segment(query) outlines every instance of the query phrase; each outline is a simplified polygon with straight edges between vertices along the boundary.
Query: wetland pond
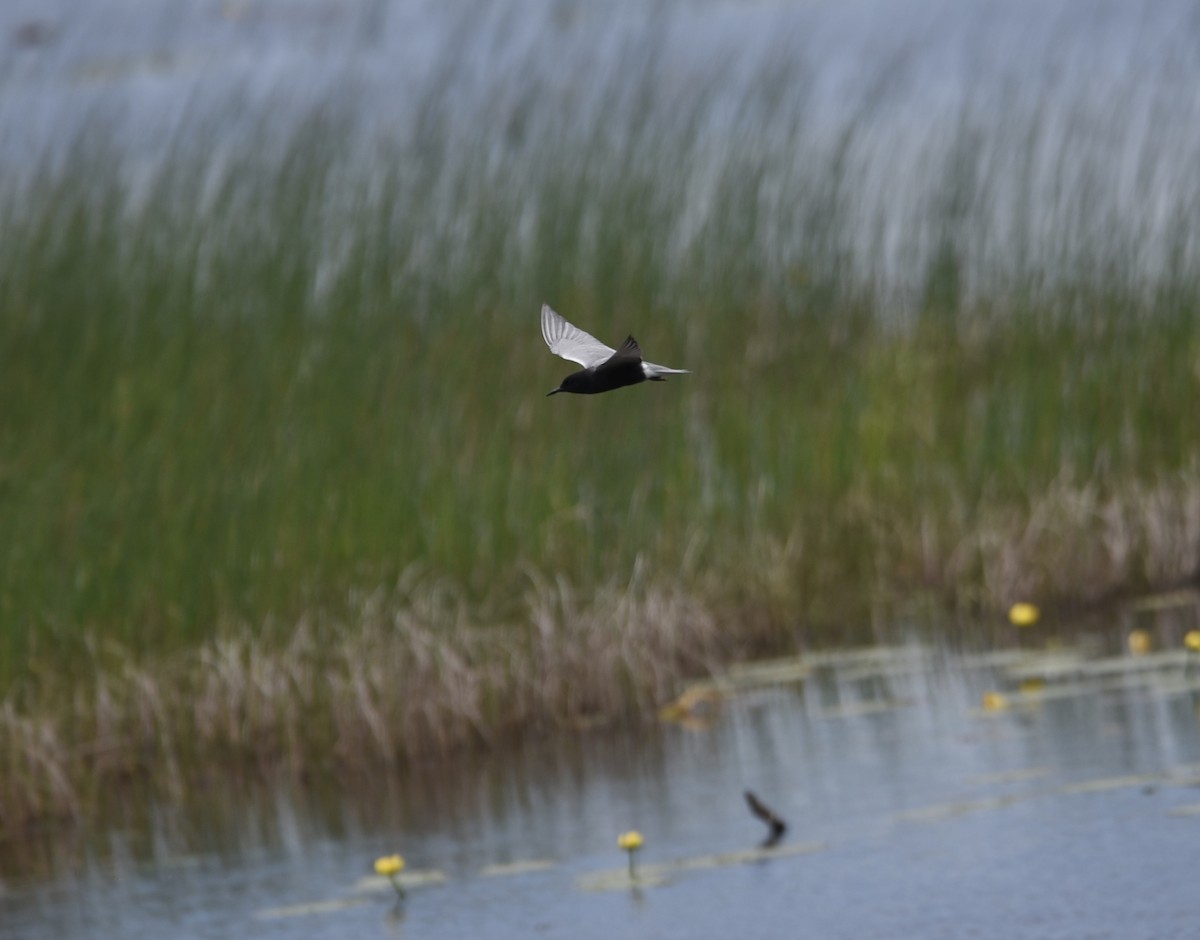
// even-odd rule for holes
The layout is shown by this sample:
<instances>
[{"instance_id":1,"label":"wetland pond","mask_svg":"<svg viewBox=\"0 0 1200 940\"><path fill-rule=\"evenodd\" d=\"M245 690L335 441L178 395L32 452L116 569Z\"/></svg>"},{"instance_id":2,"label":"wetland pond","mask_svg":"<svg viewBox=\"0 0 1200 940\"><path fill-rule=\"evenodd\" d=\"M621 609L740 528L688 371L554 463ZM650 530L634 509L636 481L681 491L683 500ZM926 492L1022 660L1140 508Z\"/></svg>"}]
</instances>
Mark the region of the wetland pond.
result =
<instances>
[{"instance_id":1,"label":"wetland pond","mask_svg":"<svg viewBox=\"0 0 1200 940\"><path fill-rule=\"evenodd\" d=\"M0 160L9 214L36 210L37 181L65 176L94 132L131 216L144 205L199 207L177 263L187 295L210 274L192 263L226 236L217 223L252 206L314 115L349 117L308 214L325 221L311 241L282 242L279 258L325 257L305 294L371 279L340 263L361 212L355 197L392 184L429 212L382 211L379 231L413 251L405 294L386 257L371 306L402 309L395 297L456 296L445 285L482 284L473 310L539 302L605 285L587 242L646 217L593 211L658 194L649 241L663 258L747 257L766 247L746 283L806 283L805 258L871 293L892 283L918 294L950 231L983 287L1009 270L1040 284L1040 258L1059 259L1070 278L1120 262L1130 285L1156 285L1192 232L1200 137L1195 4L1001 3L569 3L212 2L174 5L122 0L92 4L22 0L0 6ZM742 667L687 694L669 719L622 731L597 729L341 786L237 787L214 765L208 790L179 804L113 794L102 826L0 838L0 938L110 940L214 938L854 938L1194 938L1200 935L1196 864L1200 843L1200 674L1182 652L1008 651L969 655L912 644ZM527 484L496 473L478 491L435 498L464 512L459 529L431 513L425 529L485 530L472 509ZM470 571L518 544L474 535L430 543ZM822 462L800 451L742 481L713 472L704 501ZM352 475L327 483L320 464L271 498L307 507L308 492L374 491ZM724 443L729 467L752 466L742 438L772 443L771 423L742 426L739 412ZM425 558L431 550L345 525L343 544L377 545L378 556ZM748 169L748 229L721 222L725 180ZM788 822L788 834L770 850L742 795L750 789ZM197 543L186 514L163 536L157 515L134 551ZM281 296L260 299L256 266L245 309L291 306L291 262L277 261ZM244 533L258 525L240 483L214 503ZM47 438L31 476L81 480ZM143 582L180 605L150 563L145 581L114 581L94 594L137 597ZM214 559L251 585L262 553L227 559L226 542L213 535ZM563 263L550 225L560 204L583 247ZM372 870L377 857L403 854L404 902ZM325 569L301 550L275 583L289 589ZM136 479L157 480L169 435L148 440ZM185 553L167 575L185 585L218 562ZM616 838L634 828L645 837L633 883ZM233 477L272 480L281 462L270 450ZM404 474L381 456L378 490L389 505ZM644 275L652 305L689 272ZM113 311L139 290L156 303L176 282L158 291L112 281ZM316 420L286 412L296 428L344 417L314 392ZM146 414L164 411L153 383L171 370L150 361ZM180 493L207 492L212 456L201 450L202 486L181 475ZM95 387L95 400L123 402L124 379ZM480 218L505 235L496 242L467 238ZM73 569L106 583L83 548ZM307 187L282 175L279 205ZM127 457L118 448L95 458L104 473ZM499 282L513 243L519 277ZM625 518L628 491L620 476L611 485ZM521 511L497 503L496 531ZM574 200L576 175L600 180ZM445 411L442 381L425 401ZM506 437L494 466L514 464ZM499 182L476 188L477 166ZM391 145L413 162L394 170ZM854 401L874 387L853 377ZM844 423L868 426L854 405ZM69 571L55 546L45 557ZM117 607L116 624L140 616Z\"/></svg>"},{"instance_id":2,"label":"wetland pond","mask_svg":"<svg viewBox=\"0 0 1200 940\"><path fill-rule=\"evenodd\" d=\"M1071 649L958 654L910 644L736 667L726 676L692 688L663 722L628 731L592 731L378 779L338 791L216 787L203 809L136 803L108 815L108 831L3 847L0 935L17 938L459 937L997 937L1195 937L1200 926L1195 874L1200 817L1200 674L1181 652L1112 655ZM766 828L746 810L745 789L752 790L790 824L784 839L762 851ZM404 902L372 871L375 858L399 852L406 858ZM636 884L630 882L616 837L630 828L643 833Z\"/></svg>"}]
</instances>

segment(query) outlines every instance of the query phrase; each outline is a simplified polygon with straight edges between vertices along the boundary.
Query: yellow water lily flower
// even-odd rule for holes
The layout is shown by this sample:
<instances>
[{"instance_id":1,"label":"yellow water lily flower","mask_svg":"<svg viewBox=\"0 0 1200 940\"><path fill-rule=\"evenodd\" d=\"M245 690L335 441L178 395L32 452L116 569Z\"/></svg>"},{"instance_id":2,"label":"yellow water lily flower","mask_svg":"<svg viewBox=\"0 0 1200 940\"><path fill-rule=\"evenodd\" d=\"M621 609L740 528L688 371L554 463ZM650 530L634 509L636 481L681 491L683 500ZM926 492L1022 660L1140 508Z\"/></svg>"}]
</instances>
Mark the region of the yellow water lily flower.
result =
<instances>
[{"instance_id":1,"label":"yellow water lily flower","mask_svg":"<svg viewBox=\"0 0 1200 940\"><path fill-rule=\"evenodd\" d=\"M643 846L643 837L637 830L631 830L618 836L618 847L628 853L629 879L636 882L637 877L635 863L636 851Z\"/></svg>"},{"instance_id":2,"label":"yellow water lily flower","mask_svg":"<svg viewBox=\"0 0 1200 940\"><path fill-rule=\"evenodd\" d=\"M1151 639L1150 635L1146 630L1140 629L1134 629L1127 635L1127 645L1130 654L1137 656L1147 654L1151 648Z\"/></svg>"},{"instance_id":3,"label":"yellow water lily flower","mask_svg":"<svg viewBox=\"0 0 1200 940\"><path fill-rule=\"evenodd\" d=\"M1009 706L1009 700L1003 693L991 691L984 694L982 698L982 706L985 711L1001 711L1006 710Z\"/></svg>"},{"instance_id":4,"label":"yellow water lily flower","mask_svg":"<svg viewBox=\"0 0 1200 940\"><path fill-rule=\"evenodd\" d=\"M1200 652L1200 630L1191 630L1184 636L1184 644L1187 649L1194 652Z\"/></svg>"},{"instance_id":5,"label":"yellow water lily flower","mask_svg":"<svg viewBox=\"0 0 1200 940\"><path fill-rule=\"evenodd\" d=\"M376 860L374 864L375 871L378 875L390 878L402 871L405 865L404 859L398 854L381 857Z\"/></svg>"},{"instance_id":6,"label":"yellow water lily flower","mask_svg":"<svg viewBox=\"0 0 1200 940\"><path fill-rule=\"evenodd\" d=\"M723 697L719 690L706 684L698 684L687 689L674 700L660 708L659 718L664 721L672 721L686 724L689 719L698 720L713 716Z\"/></svg>"},{"instance_id":7,"label":"yellow water lily flower","mask_svg":"<svg viewBox=\"0 0 1200 940\"><path fill-rule=\"evenodd\" d=\"M1030 602L1019 602L1012 605L1009 612L1010 623L1018 627L1028 627L1036 624L1040 616L1039 608Z\"/></svg>"},{"instance_id":8,"label":"yellow water lily flower","mask_svg":"<svg viewBox=\"0 0 1200 940\"><path fill-rule=\"evenodd\" d=\"M618 838L618 847L628 852L632 852L642 847L644 841L642 836L637 830L632 830L621 834Z\"/></svg>"}]
</instances>

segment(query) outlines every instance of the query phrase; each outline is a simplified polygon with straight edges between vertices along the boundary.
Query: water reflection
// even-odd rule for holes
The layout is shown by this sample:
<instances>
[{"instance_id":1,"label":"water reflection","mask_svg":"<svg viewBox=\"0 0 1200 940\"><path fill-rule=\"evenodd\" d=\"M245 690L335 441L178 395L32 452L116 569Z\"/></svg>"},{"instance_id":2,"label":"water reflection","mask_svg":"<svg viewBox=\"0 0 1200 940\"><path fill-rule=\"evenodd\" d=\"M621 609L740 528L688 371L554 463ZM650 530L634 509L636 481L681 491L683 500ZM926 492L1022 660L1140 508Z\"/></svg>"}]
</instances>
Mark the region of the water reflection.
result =
<instances>
[{"instance_id":1,"label":"water reflection","mask_svg":"<svg viewBox=\"0 0 1200 940\"><path fill-rule=\"evenodd\" d=\"M1155 922L1166 929L1189 911L1190 813L1200 776L1195 689L1180 682L1183 662L1167 657L1151 670L1124 656L1094 678L1021 701L1021 670L909 648L818 664L803 681L767 688L730 685L707 731L663 723L634 733L591 733L336 788L215 790L202 804L184 808L115 800L106 832L7 845L3 925L21 937L187 935L341 936L359 930L418 936L598 936L635 928L659 935L736 931L737 936L777 935L799 911L835 933L864 937L900 924L925 936L958 936L966 924L985 937L1065 916L1053 878L1069 886L1074 916L1102 931ZM749 813L742 794L750 788L788 822L789 832L777 849L761 854L762 824ZM370 875L373 858L400 850L406 858L406 900L397 908L388 882ZM637 864L646 875L631 885L615 836L633 827L646 836ZM1130 869L1154 864L1129 908L1104 902L1126 889ZM979 706L983 692L1008 684L1016 706L990 714ZM869 891L880 904L857 903Z\"/></svg>"}]
</instances>

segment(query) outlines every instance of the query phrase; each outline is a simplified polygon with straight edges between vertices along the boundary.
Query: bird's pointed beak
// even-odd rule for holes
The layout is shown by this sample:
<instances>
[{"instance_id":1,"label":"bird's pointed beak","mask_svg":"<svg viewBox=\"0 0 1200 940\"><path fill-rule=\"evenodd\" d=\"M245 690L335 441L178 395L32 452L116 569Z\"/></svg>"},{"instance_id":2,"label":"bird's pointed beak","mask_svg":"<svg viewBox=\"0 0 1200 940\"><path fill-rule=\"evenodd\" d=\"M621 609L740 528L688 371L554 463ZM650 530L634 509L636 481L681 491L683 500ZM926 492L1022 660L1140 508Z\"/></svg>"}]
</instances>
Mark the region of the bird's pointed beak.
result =
<instances>
[{"instance_id":1,"label":"bird's pointed beak","mask_svg":"<svg viewBox=\"0 0 1200 940\"><path fill-rule=\"evenodd\" d=\"M550 390L545 397L548 397L562 391L561 387Z\"/></svg>"}]
</instances>

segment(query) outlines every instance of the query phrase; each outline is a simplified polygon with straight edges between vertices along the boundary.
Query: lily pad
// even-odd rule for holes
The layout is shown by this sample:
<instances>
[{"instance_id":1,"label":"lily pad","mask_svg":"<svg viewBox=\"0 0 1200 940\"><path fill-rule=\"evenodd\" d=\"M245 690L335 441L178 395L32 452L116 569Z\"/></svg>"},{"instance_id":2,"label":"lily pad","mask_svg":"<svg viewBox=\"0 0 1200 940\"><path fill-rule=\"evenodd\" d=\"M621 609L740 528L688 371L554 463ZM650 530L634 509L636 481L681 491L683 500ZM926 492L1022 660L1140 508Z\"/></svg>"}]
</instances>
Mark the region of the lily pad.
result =
<instances>
[{"instance_id":1,"label":"lily pad","mask_svg":"<svg viewBox=\"0 0 1200 940\"><path fill-rule=\"evenodd\" d=\"M671 883L678 874L690 871L705 870L766 861L772 859L815 853L825 849L826 845L822 843L794 843L768 848L757 848L689 857L650 865L638 865L636 879L630 879L628 868L614 869L586 875L577 880L577 886L584 891L608 891L660 886Z\"/></svg>"},{"instance_id":2,"label":"lily pad","mask_svg":"<svg viewBox=\"0 0 1200 940\"><path fill-rule=\"evenodd\" d=\"M359 906L369 903L365 898L337 898L333 899L265 909L255 912L255 918L269 920L316 915L335 912Z\"/></svg>"},{"instance_id":3,"label":"lily pad","mask_svg":"<svg viewBox=\"0 0 1200 940\"><path fill-rule=\"evenodd\" d=\"M439 884L446 882L447 878L445 874L438 870L407 870L396 877L402 889L407 890ZM394 889L388 878L375 875L368 875L359 879L350 889L351 893L357 894L393 891Z\"/></svg>"},{"instance_id":4,"label":"lily pad","mask_svg":"<svg viewBox=\"0 0 1200 940\"><path fill-rule=\"evenodd\" d=\"M942 821L980 812L1004 808L1031 797L1029 796L1006 795L999 797L976 800L945 803L902 812L895 817L896 821L907 823L925 823Z\"/></svg>"},{"instance_id":5,"label":"lily pad","mask_svg":"<svg viewBox=\"0 0 1200 940\"><path fill-rule=\"evenodd\" d=\"M549 870L557 866L557 862L549 859L532 859L513 862L487 865L479 871L482 877L507 877Z\"/></svg>"}]
</instances>

